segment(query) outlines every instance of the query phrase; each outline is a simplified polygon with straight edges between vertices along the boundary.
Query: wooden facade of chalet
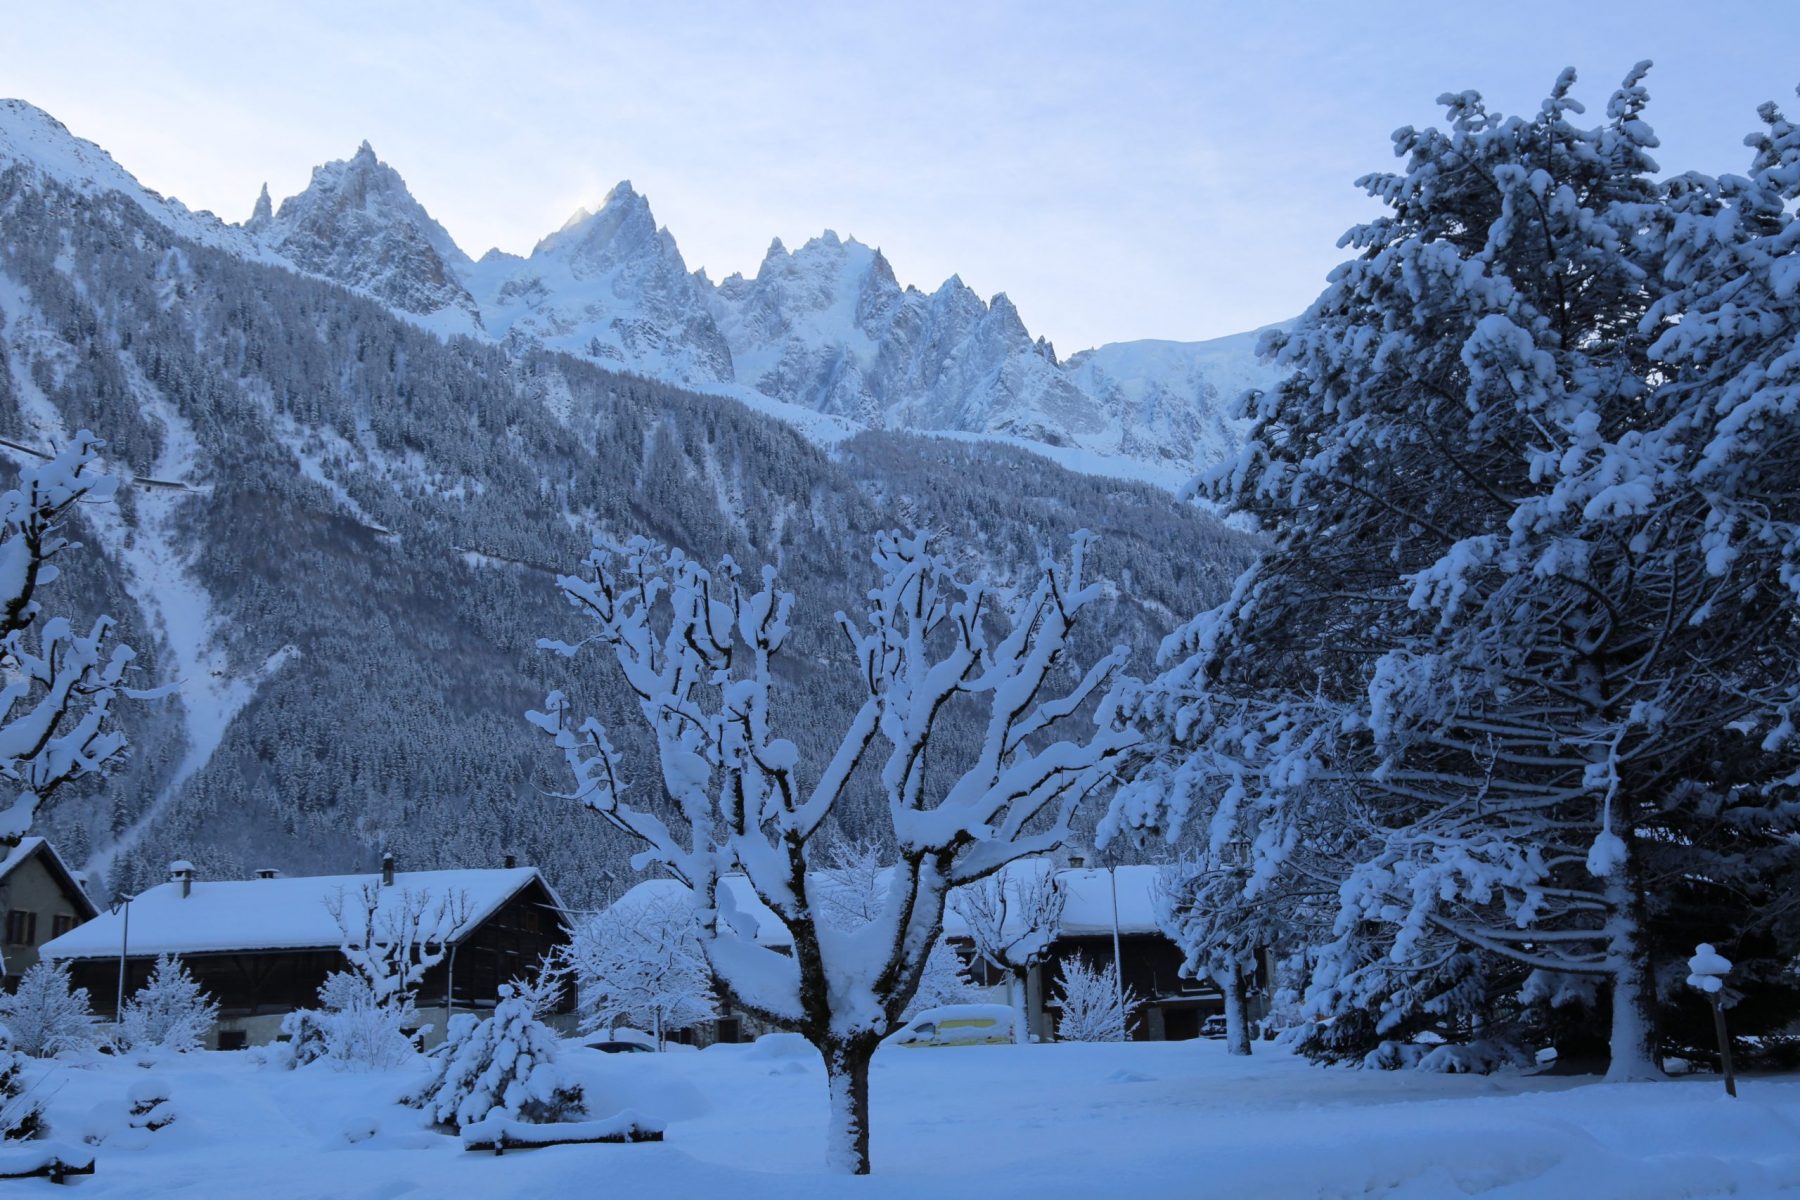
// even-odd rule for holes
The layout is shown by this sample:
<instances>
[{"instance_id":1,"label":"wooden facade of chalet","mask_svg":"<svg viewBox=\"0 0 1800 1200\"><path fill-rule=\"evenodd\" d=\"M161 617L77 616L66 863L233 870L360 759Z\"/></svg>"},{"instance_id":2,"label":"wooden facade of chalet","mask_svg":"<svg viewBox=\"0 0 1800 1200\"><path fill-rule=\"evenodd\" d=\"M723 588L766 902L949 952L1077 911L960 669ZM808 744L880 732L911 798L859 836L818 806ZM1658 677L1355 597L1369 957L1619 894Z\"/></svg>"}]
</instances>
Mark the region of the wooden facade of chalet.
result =
<instances>
[{"instance_id":1,"label":"wooden facade of chalet","mask_svg":"<svg viewBox=\"0 0 1800 1200\"><path fill-rule=\"evenodd\" d=\"M324 912L323 898L346 879L361 887L368 877L299 877L280 881L295 896L276 908L219 926L218 911L236 904L248 909L262 899L258 889L274 886L255 881L191 884L195 897L207 900L204 913L178 882L166 884L138 898L132 907L151 909L132 926L113 913L44 948L48 955L68 962L74 986L86 988L97 1016L115 1018L122 965L125 1000L147 983L160 953L175 955L221 1009L211 1044L225 1050L277 1039L282 1017L297 1009L317 1007L319 990L331 973L350 969L334 924ZM427 971L413 997L421 1023L430 1023L439 1037L453 1012L491 1010L504 983L532 974L546 957L569 943L573 927L558 899L535 871L509 869L505 871L439 873L438 890L471 880L482 894L477 913L449 941L446 956ZM391 878L381 886L401 891L429 874ZM567 987L555 1011L566 1016L574 1010L574 989ZM286 939L279 946L257 945L259 938ZM448 886L441 876L456 876Z\"/></svg>"},{"instance_id":2,"label":"wooden facade of chalet","mask_svg":"<svg viewBox=\"0 0 1800 1200\"><path fill-rule=\"evenodd\" d=\"M447 957L427 972L415 995L415 1006L428 1014L431 1009L477 1010L494 1007L500 985L532 972L545 956L568 942L569 929L547 889L533 882L453 944ZM187 969L220 1006L222 1019L275 1014L316 1006L318 991L329 974L349 968L339 948L330 948L189 952L178 955ZM96 1015L112 1020L118 992L118 959L71 960L73 984L88 989ZM156 961L153 956L128 955L124 990L127 998L147 983ZM560 1011L572 1009L572 991Z\"/></svg>"}]
</instances>

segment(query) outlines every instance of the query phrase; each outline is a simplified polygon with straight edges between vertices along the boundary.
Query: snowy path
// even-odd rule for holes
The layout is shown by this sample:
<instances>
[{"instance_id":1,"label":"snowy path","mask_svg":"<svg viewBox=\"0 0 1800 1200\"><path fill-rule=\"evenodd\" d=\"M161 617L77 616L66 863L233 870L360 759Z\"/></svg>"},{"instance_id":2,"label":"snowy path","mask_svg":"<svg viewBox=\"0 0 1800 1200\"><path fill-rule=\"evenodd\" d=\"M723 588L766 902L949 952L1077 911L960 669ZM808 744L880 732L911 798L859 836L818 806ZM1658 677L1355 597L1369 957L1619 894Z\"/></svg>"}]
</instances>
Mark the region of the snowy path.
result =
<instances>
[{"instance_id":1,"label":"snowy path","mask_svg":"<svg viewBox=\"0 0 1800 1200\"><path fill-rule=\"evenodd\" d=\"M462 1153L454 1139L419 1129L416 1114L391 1103L407 1076L344 1075L316 1067L293 1073L259 1070L245 1054L201 1054L155 1072L170 1084L181 1120L139 1148L103 1143L97 1176L78 1185L91 1197L255 1197L259 1200L636 1196L787 1200L833 1197L995 1200L1002 1197L1280 1198L1373 1197L1413 1200L1471 1196L1541 1200L1658 1200L1710 1196L1800 1196L1800 1081L1748 1080L1741 1102L1726 1101L1712 1079L1614 1087L1567 1079L1441 1077L1317 1069L1275 1052L1232 1061L1217 1042L883 1050L873 1072L875 1177L846 1180L822 1172L823 1080L817 1061L740 1046L662 1055L603 1056L571 1048L598 1110L630 1104L670 1122L665 1145L561 1147L496 1157ZM53 1135L78 1138L93 1108L115 1108L142 1069L114 1060L92 1069L51 1068ZM354 1144L341 1131L372 1119L380 1131Z\"/></svg>"}]
</instances>

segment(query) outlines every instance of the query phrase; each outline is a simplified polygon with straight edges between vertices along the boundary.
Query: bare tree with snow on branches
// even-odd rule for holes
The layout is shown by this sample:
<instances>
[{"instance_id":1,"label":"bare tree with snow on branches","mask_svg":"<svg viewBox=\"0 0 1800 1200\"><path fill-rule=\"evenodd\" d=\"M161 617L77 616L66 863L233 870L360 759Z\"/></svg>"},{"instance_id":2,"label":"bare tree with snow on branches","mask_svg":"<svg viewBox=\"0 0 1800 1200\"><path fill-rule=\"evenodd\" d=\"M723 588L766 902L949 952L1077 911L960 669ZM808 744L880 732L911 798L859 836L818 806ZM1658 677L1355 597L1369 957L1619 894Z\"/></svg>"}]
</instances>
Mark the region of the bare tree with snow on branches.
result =
<instances>
[{"instance_id":1,"label":"bare tree with snow on branches","mask_svg":"<svg viewBox=\"0 0 1800 1200\"><path fill-rule=\"evenodd\" d=\"M1007 976L1009 997L1014 1013L1014 1044L1029 1044L1026 991L1031 971L1043 961L1058 931L1066 896L1048 860L1017 863L1013 868L955 892L950 902L964 921L978 957Z\"/></svg>"},{"instance_id":2,"label":"bare tree with snow on branches","mask_svg":"<svg viewBox=\"0 0 1800 1200\"><path fill-rule=\"evenodd\" d=\"M407 1005L427 972L447 956L451 942L469 920L470 901L466 891L454 890L434 898L429 892L410 888L395 888L370 880L353 891L341 888L323 901L340 930L340 950L353 969L369 982L376 1003Z\"/></svg>"},{"instance_id":3,"label":"bare tree with snow on branches","mask_svg":"<svg viewBox=\"0 0 1800 1200\"><path fill-rule=\"evenodd\" d=\"M776 662L787 638L793 595L777 589L773 567L753 586L728 559L711 571L680 552L637 537L622 545L598 536L582 575L559 578L563 593L595 626L586 642L542 644L569 655L591 645L607 649L658 743L660 783L670 805L655 810L625 798L622 767L599 720L573 718L559 693L529 719L554 736L577 780L574 796L641 844L640 863L657 863L689 886L695 897L702 946L718 990L747 1012L806 1037L824 1057L832 1103L828 1159L839 1170L869 1171L869 1063L913 998L928 957L940 939L947 895L1018 860L1059 846L1079 803L1109 778L1136 747L1136 735L1118 716L1115 678L1127 654L1121 646L1083 670L1070 670L1071 632L1101 591L1082 577L1089 534L1077 536L1067 563L1045 561L1035 576L1011 591L960 577L923 534L884 533L872 555L878 578L860 618L838 615L864 699L829 760L807 771L793 742L776 734ZM824 918L810 873L813 843L866 760L876 774L897 859L877 918L845 931ZM762 946L720 880L741 870L756 896L788 927L792 956ZM983 737L968 761L926 760L952 706L977 712Z\"/></svg>"}]
</instances>

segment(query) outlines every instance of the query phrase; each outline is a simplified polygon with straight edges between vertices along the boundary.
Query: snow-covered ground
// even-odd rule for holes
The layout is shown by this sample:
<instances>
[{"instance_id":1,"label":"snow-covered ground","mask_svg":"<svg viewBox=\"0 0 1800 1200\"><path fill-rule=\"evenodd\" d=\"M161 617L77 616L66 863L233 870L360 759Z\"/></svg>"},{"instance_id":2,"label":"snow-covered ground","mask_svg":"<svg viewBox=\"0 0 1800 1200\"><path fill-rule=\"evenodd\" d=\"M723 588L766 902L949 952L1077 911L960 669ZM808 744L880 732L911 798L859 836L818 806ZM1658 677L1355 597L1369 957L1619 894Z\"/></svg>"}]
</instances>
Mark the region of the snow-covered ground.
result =
<instances>
[{"instance_id":1,"label":"snow-covered ground","mask_svg":"<svg viewBox=\"0 0 1800 1200\"><path fill-rule=\"evenodd\" d=\"M371 1200L450 1197L812 1198L1191 1197L1496 1197L1597 1200L1800 1195L1800 1079L1748 1079L1732 1102L1712 1077L1612 1087L1576 1078L1456 1077L1320 1069L1265 1047L1250 1061L1228 1059L1220 1042L883 1049L873 1067L873 1178L835 1178L822 1170L825 1088L817 1057L783 1042L656 1055L603 1055L571 1046L567 1053L602 1117L628 1105L669 1123L663 1145L569 1146L493 1155L463 1151L457 1139L420 1128L418 1113L390 1102L412 1074L347 1074L316 1065L293 1073L258 1067L249 1053L200 1053L150 1071L116 1059L91 1068L52 1064L42 1082L55 1138L78 1139L87 1123L118 1124L130 1086L152 1073L168 1085L179 1120L156 1133L118 1132L98 1147L98 1174L73 1183L74 1194L147 1200L152 1197Z\"/></svg>"}]
</instances>

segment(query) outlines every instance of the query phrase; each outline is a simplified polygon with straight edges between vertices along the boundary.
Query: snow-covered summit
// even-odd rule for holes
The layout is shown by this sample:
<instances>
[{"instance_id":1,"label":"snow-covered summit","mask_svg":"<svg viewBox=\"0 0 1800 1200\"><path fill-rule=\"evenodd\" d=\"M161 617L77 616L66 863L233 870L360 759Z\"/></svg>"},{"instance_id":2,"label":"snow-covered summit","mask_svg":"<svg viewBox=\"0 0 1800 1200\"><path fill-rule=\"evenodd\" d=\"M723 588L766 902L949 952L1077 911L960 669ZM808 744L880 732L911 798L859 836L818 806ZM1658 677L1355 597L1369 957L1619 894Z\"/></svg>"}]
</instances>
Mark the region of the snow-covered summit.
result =
<instances>
[{"instance_id":1,"label":"snow-covered summit","mask_svg":"<svg viewBox=\"0 0 1800 1200\"><path fill-rule=\"evenodd\" d=\"M447 330L462 331L481 327L478 308L460 278L471 264L445 229L416 200L397 171L380 161L366 140L351 158L317 166L305 191L286 199L268 220L262 199L250 224L265 245L300 268L362 290L400 310L423 318L445 314Z\"/></svg>"},{"instance_id":2,"label":"snow-covered summit","mask_svg":"<svg viewBox=\"0 0 1800 1200\"><path fill-rule=\"evenodd\" d=\"M209 213L195 213L175 199L145 187L98 145L75 135L48 113L20 99L0 99L0 174L16 167L90 197L117 194L136 204L156 222L193 241L247 254L252 249L238 231Z\"/></svg>"},{"instance_id":3,"label":"snow-covered summit","mask_svg":"<svg viewBox=\"0 0 1800 1200\"><path fill-rule=\"evenodd\" d=\"M694 386L719 385L733 380L731 353L715 325L708 304L711 286L688 269L670 232L656 224L647 200L626 181L612 188L596 211L579 209L560 229L541 240L527 258L490 252L467 274L489 331L496 336L580 354L616 366Z\"/></svg>"}]
</instances>

